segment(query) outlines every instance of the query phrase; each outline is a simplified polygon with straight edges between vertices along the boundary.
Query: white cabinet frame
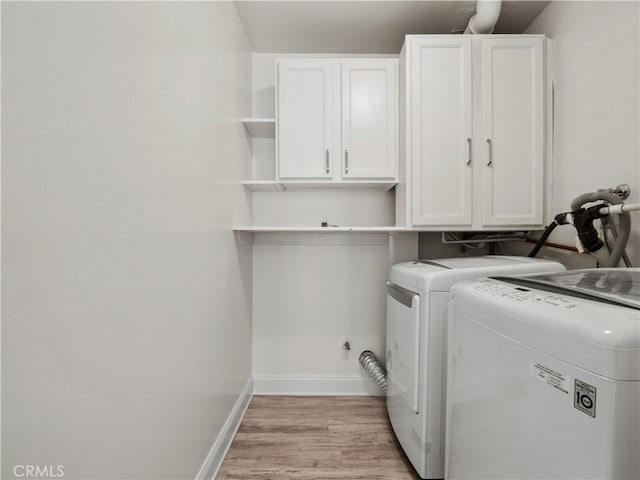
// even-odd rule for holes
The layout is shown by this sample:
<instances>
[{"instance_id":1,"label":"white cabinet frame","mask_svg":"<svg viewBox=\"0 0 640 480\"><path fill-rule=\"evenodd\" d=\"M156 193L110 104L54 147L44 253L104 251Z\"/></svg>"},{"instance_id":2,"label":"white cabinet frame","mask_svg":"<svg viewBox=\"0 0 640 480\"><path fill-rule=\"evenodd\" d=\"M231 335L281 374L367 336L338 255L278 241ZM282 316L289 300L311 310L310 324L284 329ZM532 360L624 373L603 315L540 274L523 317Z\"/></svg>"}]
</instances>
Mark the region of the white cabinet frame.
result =
<instances>
[{"instance_id":1,"label":"white cabinet frame","mask_svg":"<svg viewBox=\"0 0 640 480\"><path fill-rule=\"evenodd\" d=\"M397 222L419 230L529 230L543 227L546 148L545 142L547 90L545 39L542 35L409 35L406 39L401 56L401 131L403 136L399 166L401 177L397 188Z\"/></svg>"},{"instance_id":2,"label":"white cabinet frame","mask_svg":"<svg viewBox=\"0 0 640 480\"><path fill-rule=\"evenodd\" d=\"M397 78L398 60L391 58L369 59L350 59L326 58L322 59L294 59L278 60L276 70L276 180L282 183L294 182L361 183L376 181L393 182L397 181L398 89Z\"/></svg>"}]
</instances>

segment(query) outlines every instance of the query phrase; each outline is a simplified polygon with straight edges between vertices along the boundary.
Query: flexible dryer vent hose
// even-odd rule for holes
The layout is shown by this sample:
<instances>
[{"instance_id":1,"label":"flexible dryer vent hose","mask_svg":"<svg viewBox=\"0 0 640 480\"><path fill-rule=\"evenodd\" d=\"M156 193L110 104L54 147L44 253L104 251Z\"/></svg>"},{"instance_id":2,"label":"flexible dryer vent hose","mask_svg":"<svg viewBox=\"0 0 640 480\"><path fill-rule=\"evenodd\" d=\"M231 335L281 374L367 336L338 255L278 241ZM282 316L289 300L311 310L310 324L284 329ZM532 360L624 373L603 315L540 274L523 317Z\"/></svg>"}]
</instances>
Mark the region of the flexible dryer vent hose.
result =
<instances>
[{"instance_id":1,"label":"flexible dryer vent hose","mask_svg":"<svg viewBox=\"0 0 640 480\"><path fill-rule=\"evenodd\" d=\"M381 389L386 392L387 390L387 373L385 369L376 357L374 353L368 350L365 350L360 354L359 361L363 367Z\"/></svg>"}]
</instances>

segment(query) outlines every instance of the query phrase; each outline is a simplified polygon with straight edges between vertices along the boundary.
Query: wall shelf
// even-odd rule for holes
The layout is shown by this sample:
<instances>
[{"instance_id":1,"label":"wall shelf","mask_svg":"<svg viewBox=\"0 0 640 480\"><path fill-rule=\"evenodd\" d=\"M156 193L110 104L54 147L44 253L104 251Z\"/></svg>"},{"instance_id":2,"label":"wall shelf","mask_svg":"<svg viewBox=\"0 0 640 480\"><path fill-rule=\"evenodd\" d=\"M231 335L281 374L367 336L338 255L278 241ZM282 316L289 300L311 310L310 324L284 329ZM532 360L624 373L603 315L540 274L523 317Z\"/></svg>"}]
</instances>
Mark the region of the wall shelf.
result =
<instances>
[{"instance_id":1,"label":"wall shelf","mask_svg":"<svg viewBox=\"0 0 640 480\"><path fill-rule=\"evenodd\" d=\"M284 185L274 181L260 180L252 180L248 181L242 181L242 185L247 189L251 191L284 191L285 189Z\"/></svg>"},{"instance_id":2,"label":"wall shelf","mask_svg":"<svg viewBox=\"0 0 640 480\"><path fill-rule=\"evenodd\" d=\"M242 122L249 133L252 137L257 138L275 138L275 118L243 118Z\"/></svg>"},{"instance_id":3,"label":"wall shelf","mask_svg":"<svg viewBox=\"0 0 640 480\"><path fill-rule=\"evenodd\" d=\"M346 181L327 181L323 182L303 181L291 181L281 182L261 180L254 180L252 181L243 181L242 185L250 191L283 191L313 189L324 189L361 188L390 190L396 186L397 182L387 181L362 181L358 182Z\"/></svg>"},{"instance_id":4,"label":"wall shelf","mask_svg":"<svg viewBox=\"0 0 640 480\"><path fill-rule=\"evenodd\" d=\"M382 233L403 232L407 231L406 227L386 226L356 226L332 227L276 226L236 226L233 230L237 232L260 233Z\"/></svg>"}]
</instances>

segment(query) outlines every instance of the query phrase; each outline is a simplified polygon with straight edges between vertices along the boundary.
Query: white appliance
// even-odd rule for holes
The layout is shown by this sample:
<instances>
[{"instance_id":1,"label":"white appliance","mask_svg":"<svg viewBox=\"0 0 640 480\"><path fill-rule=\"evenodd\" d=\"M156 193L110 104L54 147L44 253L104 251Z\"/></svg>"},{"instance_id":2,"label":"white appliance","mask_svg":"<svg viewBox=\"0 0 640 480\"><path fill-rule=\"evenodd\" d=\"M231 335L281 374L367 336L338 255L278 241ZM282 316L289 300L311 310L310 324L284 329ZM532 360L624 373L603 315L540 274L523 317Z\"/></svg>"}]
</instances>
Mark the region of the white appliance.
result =
<instances>
[{"instance_id":1,"label":"white appliance","mask_svg":"<svg viewBox=\"0 0 640 480\"><path fill-rule=\"evenodd\" d=\"M640 478L640 269L592 269L553 274L463 282L453 287L449 309L446 459L446 478L451 479L636 479Z\"/></svg>"},{"instance_id":2,"label":"white appliance","mask_svg":"<svg viewBox=\"0 0 640 480\"><path fill-rule=\"evenodd\" d=\"M451 286L461 280L498 275L561 271L565 268L557 262L521 257L495 256L484 256L399 263L391 267L387 293L387 347L386 364L388 375L387 408L390 420L399 442L421 478L444 478L444 424L446 368L445 335L445 320Z\"/></svg>"}]
</instances>

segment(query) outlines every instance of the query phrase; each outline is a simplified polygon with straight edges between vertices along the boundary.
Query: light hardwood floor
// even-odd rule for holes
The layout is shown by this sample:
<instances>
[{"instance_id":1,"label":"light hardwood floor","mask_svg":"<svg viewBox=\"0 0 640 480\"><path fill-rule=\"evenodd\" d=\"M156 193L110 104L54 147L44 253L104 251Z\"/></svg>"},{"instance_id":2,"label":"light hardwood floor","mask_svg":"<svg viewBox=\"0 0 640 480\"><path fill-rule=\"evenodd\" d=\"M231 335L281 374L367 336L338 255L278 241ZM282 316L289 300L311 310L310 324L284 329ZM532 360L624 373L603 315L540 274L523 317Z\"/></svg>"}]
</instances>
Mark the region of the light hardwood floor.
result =
<instances>
[{"instance_id":1,"label":"light hardwood floor","mask_svg":"<svg viewBox=\"0 0 640 480\"><path fill-rule=\"evenodd\" d=\"M258 479L267 480L288 479L368 479L409 480L419 479L396 440L387 416L383 397L297 397L254 396L230 449L217 476L217 480Z\"/></svg>"}]
</instances>

